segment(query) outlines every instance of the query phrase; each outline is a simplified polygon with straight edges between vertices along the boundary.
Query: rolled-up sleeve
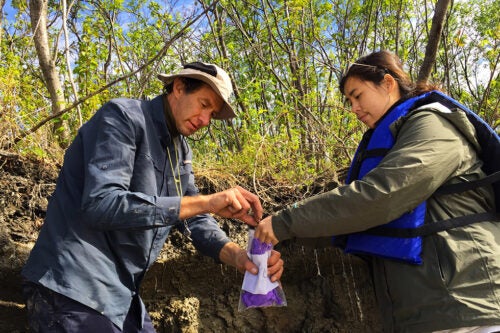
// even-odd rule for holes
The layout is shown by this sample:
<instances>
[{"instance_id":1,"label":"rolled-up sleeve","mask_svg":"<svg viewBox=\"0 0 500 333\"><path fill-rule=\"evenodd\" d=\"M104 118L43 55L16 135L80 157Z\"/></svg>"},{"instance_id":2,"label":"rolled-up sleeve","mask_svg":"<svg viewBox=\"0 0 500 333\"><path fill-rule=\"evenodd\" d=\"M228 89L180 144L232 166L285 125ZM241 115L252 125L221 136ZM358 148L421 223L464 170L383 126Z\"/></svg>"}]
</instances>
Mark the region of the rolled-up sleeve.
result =
<instances>
[{"instance_id":1,"label":"rolled-up sleeve","mask_svg":"<svg viewBox=\"0 0 500 333\"><path fill-rule=\"evenodd\" d=\"M216 220L208 214L204 214L188 219L189 227L192 233L191 236L192 237L194 246L203 254L212 258L219 263L219 255L221 250L230 240L225 233L219 226Z\"/></svg>"},{"instance_id":2,"label":"rolled-up sleeve","mask_svg":"<svg viewBox=\"0 0 500 333\"><path fill-rule=\"evenodd\" d=\"M202 214L188 219L186 220L191 231L191 238L193 239L193 243L197 250L203 254L212 258L217 262L220 262L219 257L220 252L226 243L230 242L230 240L224 231L220 227L217 221L211 214ZM185 195L190 196L195 196L199 194L199 190L195 183L194 174L190 173ZM183 224L179 229L184 230ZM191 159L191 154L186 158Z\"/></svg>"}]
</instances>

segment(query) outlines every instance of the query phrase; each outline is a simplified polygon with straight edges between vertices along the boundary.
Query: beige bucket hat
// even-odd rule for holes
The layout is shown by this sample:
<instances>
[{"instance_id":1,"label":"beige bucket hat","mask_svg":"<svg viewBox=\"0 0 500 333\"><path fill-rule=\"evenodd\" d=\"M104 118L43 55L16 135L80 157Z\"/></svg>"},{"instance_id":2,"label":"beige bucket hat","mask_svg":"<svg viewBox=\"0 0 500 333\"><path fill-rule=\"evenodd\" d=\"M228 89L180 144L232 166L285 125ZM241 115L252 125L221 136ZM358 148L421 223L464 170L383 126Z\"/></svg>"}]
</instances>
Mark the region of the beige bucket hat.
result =
<instances>
[{"instance_id":1,"label":"beige bucket hat","mask_svg":"<svg viewBox=\"0 0 500 333\"><path fill-rule=\"evenodd\" d=\"M216 119L227 119L235 117L236 114L229 103L229 99L233 91L231 81L228 74L220 67L214 64L199 62L193 62L184 65L182 69L177 73L173 74L158 74L158 78L164 82L164 84L169 84L177 77L186 77L200 80L208 84L217 94L221 96L224 102L224 107L213 117Z\"/></svg>"}]
</instances>

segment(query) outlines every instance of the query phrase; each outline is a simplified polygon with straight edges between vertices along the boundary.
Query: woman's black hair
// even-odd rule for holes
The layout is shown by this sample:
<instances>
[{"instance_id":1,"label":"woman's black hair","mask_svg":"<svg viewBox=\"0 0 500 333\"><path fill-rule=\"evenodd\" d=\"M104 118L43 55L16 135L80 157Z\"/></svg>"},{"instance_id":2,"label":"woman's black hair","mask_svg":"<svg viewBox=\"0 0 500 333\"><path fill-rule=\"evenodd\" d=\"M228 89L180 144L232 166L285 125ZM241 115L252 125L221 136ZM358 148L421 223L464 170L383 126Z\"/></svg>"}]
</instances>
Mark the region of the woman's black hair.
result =
<instances>
[{"instance_id":1,"label":"woman's black hair","mask_svg":"<svg viewBox=\"0 0 500 333\"><path fill-rule=\"evenodd\" d=\"M344 91L346 82L349 77L356 77L364 81L370 81L377 85L381 84L386 74L390 74L398 83L401 96L407 96L405 97L415 96L428 91L437 89L436 87L430 84L424 83L415 84L404 70L401 61L397 55L389 51L384 50L375 52L360 58L349 66L339 82L339 86L341 93L345 95Z\"/></svg>"}]
</instances>

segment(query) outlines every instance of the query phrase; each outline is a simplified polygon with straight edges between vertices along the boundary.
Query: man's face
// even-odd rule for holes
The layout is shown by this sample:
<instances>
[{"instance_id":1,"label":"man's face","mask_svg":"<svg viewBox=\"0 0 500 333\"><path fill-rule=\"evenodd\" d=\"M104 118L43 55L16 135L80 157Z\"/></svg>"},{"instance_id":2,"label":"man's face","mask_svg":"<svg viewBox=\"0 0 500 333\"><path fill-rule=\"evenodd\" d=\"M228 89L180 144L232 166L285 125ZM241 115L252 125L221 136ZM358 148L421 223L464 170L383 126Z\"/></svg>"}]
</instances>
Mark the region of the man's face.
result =
<instances>
[{"instance_id":1,"label":"man's face","mask_svg":"<svg viewBox=\"0 0 500 333\"><path fill-rule=\"evenodd\" d=\"M177 129L182 135L187 136L191 135L201 128L208 126L213 116L222 109L224 102L222 98L207 84L203 84L201 88L189 94L185 92L183 81L179 79L175 79L173 88L173 92L169 96L169 100L173 116Z\"/></svg>"}]
</instances>

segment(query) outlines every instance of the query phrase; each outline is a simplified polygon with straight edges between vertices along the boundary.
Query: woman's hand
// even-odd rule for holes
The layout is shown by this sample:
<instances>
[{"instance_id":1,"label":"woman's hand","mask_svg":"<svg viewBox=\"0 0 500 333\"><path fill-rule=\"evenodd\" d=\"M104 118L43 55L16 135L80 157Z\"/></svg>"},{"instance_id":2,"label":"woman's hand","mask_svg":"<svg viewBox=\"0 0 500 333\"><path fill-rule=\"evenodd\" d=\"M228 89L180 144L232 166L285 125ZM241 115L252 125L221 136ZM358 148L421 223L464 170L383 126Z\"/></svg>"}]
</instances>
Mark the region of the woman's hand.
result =
<instances>
[{"instance_id":1,"label":"woman's hand","mask_svg":"<svg viewBox=\"0 0 500 333\"><path fill-rule=\"evenodd\" d=\"M275 246L279 241L276 237L273 230L272 225L272 216L268 216L261 221L259 223L255 229L255 232L254 237L259 239L261 242L266 243L271 243Z\"/></svg>"}]
</instances>

